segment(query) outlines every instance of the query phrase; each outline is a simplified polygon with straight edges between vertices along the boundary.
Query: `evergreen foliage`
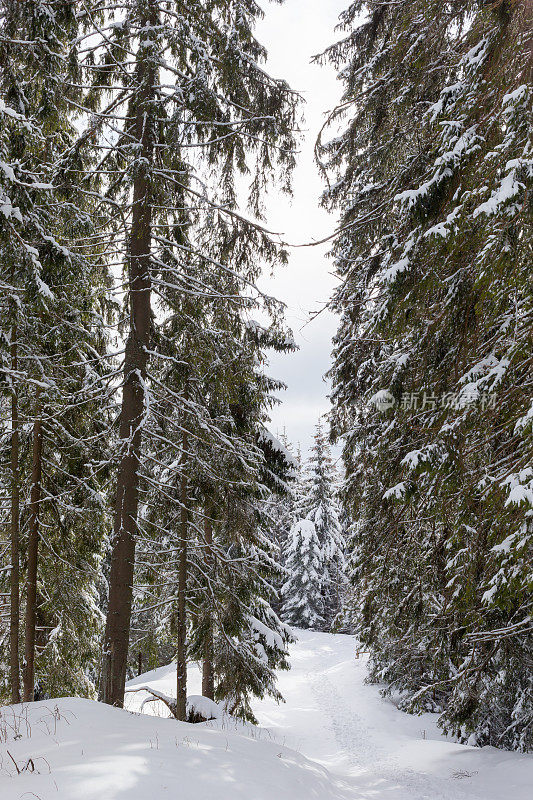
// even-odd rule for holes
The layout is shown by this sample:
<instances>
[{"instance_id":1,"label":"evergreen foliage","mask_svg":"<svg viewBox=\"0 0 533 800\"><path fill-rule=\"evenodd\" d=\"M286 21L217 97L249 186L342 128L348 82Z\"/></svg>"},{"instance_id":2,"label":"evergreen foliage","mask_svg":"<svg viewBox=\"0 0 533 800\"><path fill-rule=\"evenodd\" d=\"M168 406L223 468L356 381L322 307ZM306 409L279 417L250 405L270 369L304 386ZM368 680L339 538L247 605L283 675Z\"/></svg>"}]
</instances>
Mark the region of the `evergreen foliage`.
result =
<instances>
[{"instance_id":1,"label":"evergreen foliage","mask_svg":"<svg viewBox=\"0 0 533 800\"><path fill-rule=\"evenodd\" d=\"M280 570L265 532L264 503L269 492L287 492L291 466L265 429L274 393L283 386L266 375L266 349L291 351L293 339L283 328L282 305L254 285L263 266L284 262L285 253L261 223L263 189L272 181L287 192L294 154L296 96L284 81L271 78L261 65L267 55L252 31L262 12L255 3L228 0L171 4L157 0L127 0L121 4L7 0L1 4L0 80L4 93L0 123L3 265L1 343L1 514L9 533L2 550L2 598L12 621L2 628L2 660L14 664L10 677L12 700L19 699L18 677L25 647L24 692L32 701L34 679L45 694L92 693L97 675L102 611L110 611L103 652L102 698L120 704L126 675L135 546L139 541L142 561L137 568L135 652L143 642L142 611L153 625L151 652L178 653L178 707L185 689L184 666L191 653L203 653L213 672L217 696L243 717L251 718L250 697L268 692L278 697L273 669L286 665L286 647L291 635L269 607ZM115 503L115 534L109 538L109 507ZM125 312L116 333L114 311L123 303ZM264 327L252 320L256 310L266 322ZM117 358L123 358L121 385L118 379ZM20 634L22 616L30 637Z\"/></svg>"},{"instance_id":2,"label":"evergreen foliage","mask_svg":"<svg viewBox=\"0 0 533 800\"><path fill-rule=\"evenodd\" d=\"M100 614L96 602L99 562L106 529L106 503L102 493L107 475L101 464L109 458L107 394L102 378L106 339L104 326L106 274L96 252L91 259L78 242L93 231L91 219L60 160L77 133L67 113L68 101L80 93L69 88L77 70L64 55L76 30L74 3L10 2L2 4L2 37L0 45L0 80L3 91L1 128L2 192L1 236L3 256L0 303L0 384L2 391L0 433L2 464L2 515L12 535L11 568L3 572L2 579L18 573L18 583L27 585L20 608L12 607L11 634L15 624L18 630L10 646L15 663L26 649L24 673L25 693L33 700L34 678L28 671L28 659L37 649L40 691L47 694L70 693L91 694L92 685L89 674L98 652ZM12 698L17 694L12 673ZM34 572L29 569L33 548ZM24 639L20 619L25 616ZM21 593L12 583L11 592ZM14 403L17 419L14 428Z\"/></svg>"},{"instance_id":3,"label":"evergreen foliage","mask_svg":"<svg viewBox=\"0 0 533 800\"><path fill-rule=\"evenodd\" d=\"M336 175L324 201L341 210L342 218L334 250L341 284L333 304L342 316L334 353L333 435L343 437L346 474L343 499L357 523L352 536L353 612L362 641L372 652L371 677L401 692L403 708L440 710L442 726L465 741L528 750L532 746L531 527L532 480L531 375L532 154L531 141L531 3L519 2L353 2L341 18L345 37L323 55L339 68L345 88L344 100L331 121L347 120L339 137L318 147L323 164Z\"/></svg>"},{"instance_id":4,"label":"evergreen foliage","mask_svg":"<svg viewBox=\"0 0 533 800\"><path fill-rule=\"evenodd\" d=\"M339 518L336 497L338 489L336 472L325 435L319 422L309 462L302 470L293 492L294 496L292 512L293 524L285 550L285 568L289 576L282 589L283 601L283 617L289 624L299 627L330 631L334 621L341 610L344 591L344 538Z\"/></svg>"},{"instance_id":5,"label":"evergreen foliage","mask_svg":"<svg viewBox=\"0 0 533 800\"><path fill-rule=\"evenodd\" d=\"M339 516L339 510L337 501L338 479L328 443L320 422L317 427L309 464L309 488L305 501L309 509L305 518L313 522L322 552L323 569L322 584L325 623L326 629L330 630L336 617L341 610L343 600L344 578L344 559L345 543Z\"/></svg>"},{"instance_id":6,"label":"evergreen foliage","mask_svg":"<svg viewBox=\"0 0 533 800\"><path fill-rule=\"evenodd\" d=\"M323 584L324 554L318 536L314 522L304 518L295 522L291 530L286 553L286 567L289 577L282 590L284 600L283 609L284 618L293 626L321 630L325 625L325 616Z\"/></svg>"}]
</instances>

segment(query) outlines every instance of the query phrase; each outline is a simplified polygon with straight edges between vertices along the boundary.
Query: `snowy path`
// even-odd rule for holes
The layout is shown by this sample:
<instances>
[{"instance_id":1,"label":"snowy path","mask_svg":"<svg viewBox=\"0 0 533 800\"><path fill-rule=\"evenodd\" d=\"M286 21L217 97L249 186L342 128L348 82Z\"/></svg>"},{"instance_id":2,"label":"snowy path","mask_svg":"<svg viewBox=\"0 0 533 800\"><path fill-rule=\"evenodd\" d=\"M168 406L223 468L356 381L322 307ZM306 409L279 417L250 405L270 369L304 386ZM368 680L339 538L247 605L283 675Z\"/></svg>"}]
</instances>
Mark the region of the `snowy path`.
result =
<instances>
[{"instance_id":1,"label":"snowy path","mask_svg":"<svg viewBox=\"0 0 533 800\"><path fill-rule=\"evenodd\" d=\"M337 778L343 795L354 800L532 800L533 757L507 753L491 748L473 748L459 745L443 737L437 728L435 715L410 716L397 710L391 701L383 699L376 687L365 685L366 666L364 657L356 659L353 637L299 631L299 640L291 649L291 672L281 674L279 684L286 703L279 706L268 700L255 704L260 724L270 730L275 739L325 767Z\"/></svg>"},{"instance_id":2,"label":"snowy path","mask_svg":"<svg viewBox=\"0 0 533 800\"><path fill-rule=\"evenodd\" d=\"M89 700L66 698L0 708L0 800L147 800L317 800L533 800L533 756L459 745L440 736L434 715L411 717L397 710L393 703L380 697L377 687L365 685L365 658L355 659L355 638L298 631L299 640L291 649L292 669L279 675L279 685L287 703L279 705L268 699L254 704L261 727L244 725L226 717L197 726L168 719L168 709L160 703L149 704L140 714L144 691L128 694L128 712ZM171 664L132 680L129 687L147 685L168 695L175 694L176 664ZM189 669L189 694L200 693L200 673L195 664Z\"/></svg>"}]
</instances>

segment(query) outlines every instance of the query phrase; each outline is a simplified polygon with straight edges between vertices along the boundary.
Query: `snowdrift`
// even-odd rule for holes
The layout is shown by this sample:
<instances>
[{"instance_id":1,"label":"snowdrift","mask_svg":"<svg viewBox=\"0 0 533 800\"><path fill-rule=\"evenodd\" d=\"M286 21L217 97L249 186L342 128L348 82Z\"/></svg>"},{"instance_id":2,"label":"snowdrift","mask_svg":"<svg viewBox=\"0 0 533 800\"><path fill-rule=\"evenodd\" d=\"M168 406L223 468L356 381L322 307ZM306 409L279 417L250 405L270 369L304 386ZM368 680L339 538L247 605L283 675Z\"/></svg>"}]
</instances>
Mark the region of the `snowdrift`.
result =
<instances>
[{"instance_id":1,"label":"snowdrift","mask_svg":"<svg viewBox=\"0 0 533 800\"><path fill-rule=\"evenodd\" d=\"M327 771L294 751L273 742L266 732L246 726L225 725L224 720L217 720L218 730L208 723L195 725L113 708L93 701L74 698L62 698L25 705L7 706L0 709L0 797L5 800L36 797L43 800L153 800L168 797L183 800L275 800L338 800L342 795Z\"/></svg>"},{"instance_id":2,"label":"snowdrift","mask_svg":"<svg viewBox=\"0 0 533 800\"><path fill-rule=\"evenodd\" d=\"M0 800L261 800L532 800L533 756L459 744L441 734L435 713L413 717L398 710L394 698L381 698L378 687L366 684L366 656L358 653L356 640L352 636L297 631L298 641L291 646L291 671L279 673L279 687L287 703L277 704L271 697L256 701L253 707L261 726L255 727L229 717L219 706L199 696L201 677L197 665L191 663L188 674L189 708L217 718L195 725L169 720L169 709L153 693L169 699L175 695L176 664L170 664L136 677L128 683L127 710L122 711L87 700L67 698L0 708Z\"/></svg>"}]
</instances>

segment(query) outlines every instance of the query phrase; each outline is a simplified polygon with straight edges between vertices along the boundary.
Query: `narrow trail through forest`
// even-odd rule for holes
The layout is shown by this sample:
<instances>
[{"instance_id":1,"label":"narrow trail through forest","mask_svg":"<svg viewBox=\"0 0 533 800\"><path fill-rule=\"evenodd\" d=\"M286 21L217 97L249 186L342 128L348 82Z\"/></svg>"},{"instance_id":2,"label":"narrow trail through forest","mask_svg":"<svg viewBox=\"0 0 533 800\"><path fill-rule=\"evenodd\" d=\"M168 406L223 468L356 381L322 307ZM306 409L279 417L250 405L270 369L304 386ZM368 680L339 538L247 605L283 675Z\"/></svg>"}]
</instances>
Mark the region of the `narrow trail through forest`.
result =
<instances>
[{"instance_id":1,"label":"narrow trail through forest","mask_svg":"<svg viewBox=\"0 0 533 800\"><path fill-rule=\"evenodd\" d=\"M291 647L291 671L279 674L279 685L286 702L278 706L268 699L256 704L256 712L261 726L268 728L277 740L324 766L337 780L342 794L355 800L523 800L530 797L532 757L508 753L491 748L476 748L457 744L442 735L436 724L437 715L412 716L399 711L391 700L381 697L378 687L365 685L366 655L357 658L354 637L298 631L298 642Z\"/></svg>"}]
</instances>

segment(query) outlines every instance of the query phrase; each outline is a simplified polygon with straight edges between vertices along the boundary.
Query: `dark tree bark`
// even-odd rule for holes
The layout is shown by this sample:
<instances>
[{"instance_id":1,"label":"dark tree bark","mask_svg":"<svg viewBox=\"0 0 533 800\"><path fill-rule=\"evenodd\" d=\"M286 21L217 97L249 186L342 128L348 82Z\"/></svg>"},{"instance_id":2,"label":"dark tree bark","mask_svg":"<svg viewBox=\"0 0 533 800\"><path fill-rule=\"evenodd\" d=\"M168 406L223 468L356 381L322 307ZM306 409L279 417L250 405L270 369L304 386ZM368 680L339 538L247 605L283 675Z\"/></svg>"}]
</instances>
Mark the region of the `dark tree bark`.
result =
<instances>
[{"instance_id":1,"label":"dark tree bark","mask_svg":"<svg viewBox=\"0 0 533 800\"><path fill-rule=\"evenodd\" d=\"M187 621L186 614L188 539L188 483L186 471L187 451L188 441L185 433L182 440L182 475L180 481L180 541L178 575L178 617L177 640L177 684L176 715L178 720L186 721L187 716L186 704L187 696Z\"/></svg>"},{"instance_id":2,"label":"dark tree bark","mask_svg":"<svg viewBox=\"0 0 533 800\"><path fill-rule=\"evenodd\" d=\"M150 172L154 155L154 104L156 93L157 66L141 42L138 55L137 76L139 88L132 108L135 124L132 132L141 146L133 182L133 205L129 249L129 282L130 330L126 346L123 372L124 376L120 429L122 451L118 474L114 526L114 537L111 562L108 609L103 653L100 698L104 703L123 707L129 641L136 538L138 519L139 491L139 469L141 453L143 419L146 411L145 384L147 373L151 318L151 277L150 270L152 235L152 204ZM149 3L149 12L141 25L148 31L158 23L157 4Z\"/></svg>"},{"instance_id":3,"label":"dark tree bark","mask_svg":"<svg viewBox=\"0 0 533 800\"><path fill-rule=\"evenodd\" d=\"M213 625L212 610L208 606L209 622L208 631L206 636L202 669L202 695L214 701L214 675L213 652ZM204 527L206 571L208 575L212 575L213 561L212 545L213 539L213 531L212 522L209 516L209 510L207 508Z\"/></svg>"},{"instance_id":4,"label":"dark tree bark","mask_svg":"<svg viewBox=\"0 0 533 800\"><path fill-rule=\"evenodd\" d=\"M42 448L43 440L42 421L38 416L33 425L32 482L30 497L30 510L28 548L28 557L26 587L25 645L25 664L23 681L24 685L23 698L26 703L34 700L35 667L35 650L37 607L37 589L39 526L42 472Z\"/></svg>"},{"instance_id":5,"label":"dark tree bark","mask_svg":"<svg viewBox=\"0 0 533 800\"><path fill-rule=\"evenodd\" d=\"M20 496L19 473L19 428L18 395L15 376L18 369L17 326L15 321L11 330L11 367L12 373L11 388L11 542L10 605L10 681L11 703L20 703L19 645L20 614L19 567L19 544Z\"/></svg>"}]
</instances>

